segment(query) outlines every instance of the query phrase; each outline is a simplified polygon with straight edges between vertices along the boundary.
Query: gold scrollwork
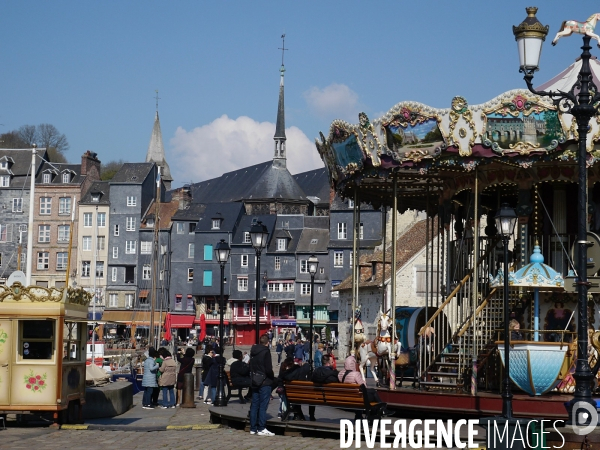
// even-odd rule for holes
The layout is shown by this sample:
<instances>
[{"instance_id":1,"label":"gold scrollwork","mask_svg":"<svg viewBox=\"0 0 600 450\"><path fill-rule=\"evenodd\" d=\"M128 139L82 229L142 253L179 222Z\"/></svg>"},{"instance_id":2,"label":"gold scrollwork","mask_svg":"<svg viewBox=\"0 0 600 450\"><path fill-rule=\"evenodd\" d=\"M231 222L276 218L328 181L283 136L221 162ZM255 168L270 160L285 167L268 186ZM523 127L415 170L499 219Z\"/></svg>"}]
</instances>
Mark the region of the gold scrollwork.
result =
<instances>
[{"instance_id":1,"label":"gold scrollwork","mask_svg":"<svg viewBox=\"0 0 600 450\"><path fill-rule=\"evenodd\" d=\"M527 155L531 153L533 151L537 151L541 148L539 143L524 142L517 142L517 143L509 145L509 148L517 152L521 155Z\"/></svg>"},{"instance_id":2,"label":"gold scrollwork","mask_svg":"<svg viewBox=\"0 0 600 450\"><path fill-rule=\"evenodd\" d=\"M466 129L465 129L461 127L458 132L460 137L463 138L465 138L467 134L467 133Z\"/></svg>"},{"instance_id":3,"label":"gold scrollwork","mask_svg":"<svg viewBox=\"0 0 600 450\"><path fill-rule=\"evenodd\" d=\"M468 103L463 97L457 96L453 98L451 110L449 114L450 118L449 129L449 144L458 147L460 156L469 156L472 152L471 150L474 144L477 135L475 121L474 123L472 111L468 109ZM460 142L454 138L454 131L460 118L461 116L469 126L472 132L472 136L469 142L469 149L467 150L462 149ZM465 136L459 136L462 138L466 137L466 129L465 131Z\"/></svg>"}]
</instances>

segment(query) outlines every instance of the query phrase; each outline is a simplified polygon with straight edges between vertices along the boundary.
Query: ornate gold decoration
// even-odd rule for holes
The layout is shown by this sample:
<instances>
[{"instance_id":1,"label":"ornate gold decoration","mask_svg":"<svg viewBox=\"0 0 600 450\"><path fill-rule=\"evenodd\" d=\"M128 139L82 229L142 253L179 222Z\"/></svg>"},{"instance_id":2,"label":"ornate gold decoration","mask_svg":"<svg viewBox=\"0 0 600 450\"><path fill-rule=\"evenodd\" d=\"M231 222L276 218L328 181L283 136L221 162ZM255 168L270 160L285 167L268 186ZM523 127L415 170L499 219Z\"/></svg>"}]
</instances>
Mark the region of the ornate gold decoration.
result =
<instances>
[{"instance_id":1,"label":"ornate gold decoration","mask_svg":"<svg viewBox=\"0 0 600 450\"><path fill-rule=\"evenodd\" d=\"M474 123L472 111L468 109L468 103L463 97L457 96L452 99L451 110L449 114L450 118L449 129L449 145L457 146L460 156L469 156L472 152L471 150L474 144L477 135L475 121ZM469 149L467 150L463 149L459 141L454 138L454 130L460 117L463 117L471 129L473 134L469 142ZM466 129L465 131L465 136L461 136L462 138L466 137Z\"/></svg>"},{"instance_id":2,"label":"ornate gold decoration","mask_svg":"<svg viewBox=\"0 0 600 450\"><path fill-rule=\"evenodd\" d=\"M459 130L459 135L461 138L465 138L467 134L467 133L466 129L465 129L461 127Z\"/></svg>"},{"instance_id":3,"label":"ornate gold decoration","mask_svg":"<svg viewBox=\"0 0 600 450\"><path fill-rule=\"evenodd\" d=\"M377 167L381 164L379 158L374 158L373 154L376 149L376 157L380 157L382 153L382 146L380 141L376 134L375 130L367 115L363 112L359 112L359 137L358 141L363 151L371 160L373 166Z\"/></svg>"},{"instance_id":4,"label":"ornate gold decoration","mask_svg":"<svg viewBox=\"0 0 600 450\"><path fill-rule=\"evenodd\" d=\"M533 37L541 39L544 41L549 31L549 26L543 26L536 17L537 7L526 7L527 17L522 23L517 26L513 26L513 32L516 40L525 37Z\"/></svg>"},{"instance_id":5,"label":"ornate gold decoration","mask_svg":"<svg viewBox=\"0 0 600 450\"><path fill-rule=\"evenodd\" d=\"M521 155L528 155L533 151L541 150L540 149L540 144L538 143L523 142L519 142L515 144L510 144L509 147L511 150L515 150L517 152Z\"/></svg>"},{"instance_id":6,"label":"ornate gold decoration","mask_svg":"<svg viewBox=\"0 0 600 450\"><path fill-rule=\"evenodd\" d=\"M0 302L7 300L18 301L41 302L51 302L58 303L63 301L64 289L51 288L47 288L40 286L22 286L20 282L16 282L11 286L0 285ZM94 295L81 289L75 289L68 287L66 298L66 303L77 304L87 306Z\"/></svg>"},{"instance_id":7,"label":"ornate gold decoration","mask_svg":"<svg viewBox=\"0 0 600 450\"><path fill-rule=\"evenodd\" d=\"M410 160L414 162L419 162L424 158L430 156L426 150L414 149L412 149L412 150L404 155L405 158Z\"/></svg>"}]
</instances>

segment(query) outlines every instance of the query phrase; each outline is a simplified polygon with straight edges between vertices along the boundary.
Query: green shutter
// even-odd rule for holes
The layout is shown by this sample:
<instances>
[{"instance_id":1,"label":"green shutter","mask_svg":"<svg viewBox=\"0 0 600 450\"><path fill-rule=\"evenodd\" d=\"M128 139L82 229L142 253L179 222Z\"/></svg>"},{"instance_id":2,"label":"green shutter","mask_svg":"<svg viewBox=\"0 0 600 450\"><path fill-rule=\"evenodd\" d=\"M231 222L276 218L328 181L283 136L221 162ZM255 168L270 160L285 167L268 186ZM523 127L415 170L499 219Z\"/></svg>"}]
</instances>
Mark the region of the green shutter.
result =
<instances>
[{"instance_id":1,"label":"green shutter","mask_svg":"<svg viewBox=\"0 0 600 450\"><path fill-rule=\"evenodd\" d=\"M211 245L204 245L204 260L207 261L212 261L213 255L213 246Z\"/></svg>"},{"instance_id":2,"label":"green shutter","mask_svg":"<svg viewBox=\"0 0 600 450\"><path fill-rule=\"evenodd\" d=\"M203 286L212 286L212 271L206 270L203 273Z\"/></svg>"}]
</instances>

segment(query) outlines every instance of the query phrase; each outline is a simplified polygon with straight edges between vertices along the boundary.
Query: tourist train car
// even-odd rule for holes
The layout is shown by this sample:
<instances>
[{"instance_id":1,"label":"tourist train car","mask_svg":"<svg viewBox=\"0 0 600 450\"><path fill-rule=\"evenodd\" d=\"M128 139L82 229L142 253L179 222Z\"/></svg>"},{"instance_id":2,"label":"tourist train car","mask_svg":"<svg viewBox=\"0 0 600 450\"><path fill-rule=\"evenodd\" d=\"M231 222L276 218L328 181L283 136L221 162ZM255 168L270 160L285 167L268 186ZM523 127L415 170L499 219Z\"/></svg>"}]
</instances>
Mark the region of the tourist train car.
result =
<instances>
[{"instance_id":1,"label":"tourist train car","mask_svg":"<svg viewBox=\"0 0 600 450\"><path fill-rule=\"evenodd\" d=\"M85 383L86 377L85 360L86 350L85 346L88 304L92 296L82 290L48 288L37 286L24 287L18 282L9 286L0 286L0 413L22 412L42 412L53 413L54 422L81 421L81 406L85 403Z\"/></svg>"}]
</instances>

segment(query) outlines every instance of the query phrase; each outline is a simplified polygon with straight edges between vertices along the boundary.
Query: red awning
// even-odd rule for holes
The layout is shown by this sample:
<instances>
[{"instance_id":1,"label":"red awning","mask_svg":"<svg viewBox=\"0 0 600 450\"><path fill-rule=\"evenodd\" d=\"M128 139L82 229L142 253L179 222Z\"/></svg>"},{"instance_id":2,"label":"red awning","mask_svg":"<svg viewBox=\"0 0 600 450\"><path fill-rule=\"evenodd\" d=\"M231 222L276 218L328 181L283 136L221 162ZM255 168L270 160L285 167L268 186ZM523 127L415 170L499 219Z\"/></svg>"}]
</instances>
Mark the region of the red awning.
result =
<instances>
[{"instance_id":1,"label":"red awning","mask_svg":"<svg viewBox=\"0 0 600 450\"><path fill-rule=\"evenodd\" d=\"M171 328L192 328L195 316L193 315L177 315L168 313L168 316L170 320L170 324Z\"/></svg>"}]
</instances>

